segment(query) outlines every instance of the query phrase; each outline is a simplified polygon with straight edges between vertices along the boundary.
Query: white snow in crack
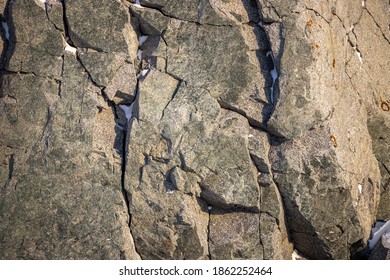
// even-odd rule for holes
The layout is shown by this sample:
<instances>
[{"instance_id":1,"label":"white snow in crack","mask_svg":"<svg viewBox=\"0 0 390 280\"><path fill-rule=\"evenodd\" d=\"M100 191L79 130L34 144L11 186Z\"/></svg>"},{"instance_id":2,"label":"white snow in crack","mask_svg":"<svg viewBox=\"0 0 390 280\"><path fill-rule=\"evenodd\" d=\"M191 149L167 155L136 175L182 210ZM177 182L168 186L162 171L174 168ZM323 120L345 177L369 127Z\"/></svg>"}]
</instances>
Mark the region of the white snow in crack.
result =
<instances>
[{"instance_id":1,"label":"white snow in crack","mask_svg":"<svg viewBox=\"0 0 390 280\"><path fill-rule=\"evenodd\" d=\"M130 120L132 117L133 107L134 103L130 104L132 105L125 105L123 104L118 106L125 112L125 114L127 121L131 121Z\"/></svg>"},{"instance_id":2,"label":"white snow in crack","mask_svg":"<svg viewBox=\"0 0 390 280\"><path fill-rule=\"evenodd\" d=\"M10 36L9 30L9 26L7 22L1 22L3 30L4 30L4 33L6 40L9 40Z\"/></svg>"},{"instance_id":3,"label":"white snow in crack","mask_svg":"<svg viewBox=\"0 0 390 280\"><path fill-rule=\"evenodd\" d=\"M362 194L362 185L360 184L359 183L357 187L358 187L359 194Z\"/></svg>"},{"instance_id":4,"label":"white snow in crack","mask_svg":"<svg viewBox=\"0 0 390 280\"><path fill-rule=\"evenodd\" d=\"M362 7L365 7L365 0L363 0L362 3Z\"/></svg>"},{"instance_id":5,"label":"white snow in crack","mask_svg":"<svg viewBox=\"0 0 390 280\"><path fill-rule=\"evenodd\" d=\"M146 75L149 71L149 69L143 69L145 70L141 70L139 74L138 73L137 78L139 78L145 76L146 76Z\"/></svg>"},{"instance_id":6,"label":"white snow in crack","mask_svg":"<svg viewBox=\"0 0 390 280\"><path fill-rule=\"evenodd\" d=\"M356 55L357 55L360 62L361 63L363 64L363 58L361 53L356 47L355 45L353 48L355 51Z\"/></svg>"},{"instance_id":7,"label":"white snow in crack","mask_svg":"<svg viewBox=\"0 0 390 280\"><path fill-rule=\"evenodd\" d=\"M212 206L208 206L208 210L211 211L212 210Z\"/></svg>"},{"instance_id":8,"label":"white snow in crack","mask_svg":"<svg viewBox=\"0 0 390 280\"><path fill-rule=\"evenodd\" d=\"M390 220L388 221L382 225L381 225L379 229L375 228L372 231L372 237L369 241L369 248L372 249L374 248L375 244L379 241L382 236L382 235L390 233Z\"/></svg>"},{"instance_id":9,"label":"white snow in crack","mask_svg":"<svg viewBox=\"0 0 390 280\"><path fill-rule=\"evenodd\" d=\"M142 50L139 49L137 53L137 56L140 61L142 60Z\"/></svg>"},{"instance_id":10,"label":"white snow in crack","mask_svg":"<svg viewBox=\"0 0 390 280\"><path fill-rule=\"evenodd\" d=\"M142 46L148 38L150 36L143 35L139 37L139 46Z\"/></svg>"},{"instance_id":11,"label":"white snow in crack","mask_svg":"<svg viewBox=\"0 0 390 280\"><path fill-rule=\"evenodd\" d=\"M143 8L141 5L140 0L136 0L136 3L133 5L139 8Z\"/></svg>"},{"instance_id":12,"label":"white snow in crack","mask_svg":"<svg viewBox=\"0 0 390 280\"><path fill-rule=\"evenodd\" d=\"M294 250L292 254L292 260L300 260L304 259L301 255L297 250Z\"/></svg>"},{"instance_id":13,"label":"white snow in crack","mask_svg":"<svg viewBox=\"0 0 390 280\"><path fill-rule=\"evenodd\" d=\"M272 105L274 102L274 87L276 80L278 77L278 73L277 73L275 61L272 51L268 51L266 54L267 57L271 56L273 63L273 69L271 71L271 76L273 80L271 88L271 93L270 98Z\"/></svg>"},{"instance_id":14,"label":"white snow in crack","mask_svg":"<svg viewBox=\"0 0 390 280\"><path fill-rule=\"evenodd\" d=\"M75 54L76 54L77 50L76 48L71 46L66 42L65 41L66 46L65 47L65 51Z\"/></svg>"}]
</instances>

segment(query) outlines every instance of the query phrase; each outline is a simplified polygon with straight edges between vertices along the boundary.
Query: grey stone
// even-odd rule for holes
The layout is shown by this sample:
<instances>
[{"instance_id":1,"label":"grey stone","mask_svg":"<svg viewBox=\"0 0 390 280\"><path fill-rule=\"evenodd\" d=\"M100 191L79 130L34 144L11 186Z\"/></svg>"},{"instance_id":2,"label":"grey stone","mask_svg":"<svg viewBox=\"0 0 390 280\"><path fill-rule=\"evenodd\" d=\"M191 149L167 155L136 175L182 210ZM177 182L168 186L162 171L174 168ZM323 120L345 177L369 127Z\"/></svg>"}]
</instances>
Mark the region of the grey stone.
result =
<instances>
[{"instance_id":1,"label":"grey stone","mask_svg":"<svg viewBox=\"0 0 390 280\"><path fill-rule=\"evenodd\" d=\"M263 110L268 101L263 89L265 85L265 80L260 68L259 61L256 57L256 52L251 52L241 34L242 30L238 27L216 26L197 26L196 24L172 20L170 25L164 36L168 49L167 54L168 60L167 71L195 87L207 88L212 96L218 99L224 107L230 108L248 117L253 125L262 126L264 118ZM224 40L218 40L223 36Z\"/></svg>"},{"instance_id":2,"label":"grey stone","mask_svg":"<svg viewBox=\"0 0 390 280\"><path fill-rule=\"evenodd\" d=\"M169 17L164 16L159 10L140 8L132 5L131 9L133 18L137 20L141 35L142 34L152 36L159 36L168 28Z\"/></svg>"},{"instance_id":3,"label":"grey stone","mask_svg":"<svg viewBox=\"0 0 390 280\"><path fill-rule=\"evenodd\" d=\"M198 18L198 14L199 0L191 0L183 2L181 1L159 0L141 0L141 5L154 8L159 10L165 15L187 21L197 22Z\"/></svg>"},{"instance_id":4,"label":"grey stone","mask_svg":"<svg viewBox=\"0 0 390 280\"><path fill-rule=\"evenodd\" d=\"M120 52L129 54L132 59L136 57L137 42L135 33L132 29L130 23L130 16L125 6L120 1L112 1L106 0L97 2L91 0L79 2L79 1L70 0L65 2L66 10L66 17L69 27L69 34L76 47L85 48L91 48L98 51L111 52Z\"/></svg>"},{"instance_id":5,"label":"grey stone","mask_svg":"<svg viewBox=\"0 0 390 280\"><path fill-rule=\"evenodd\" d=\"M24 0L9 2L0 0L1 19L9 25L10 40L1 29L2 57L0 83L0 259L292 259L294 248L310 259L342 259L357 258L365 252L373 220L389 218L389 121L390 99L388 95L389 65L388 3L384 1L342 1L218 0L160 0L124 1ZM389 258L382 239L373 253L371 258Z\"/></svg>"},{"instance_id":6,"label":"grey stone","mask_svg":"<svg viewBox=\"0 0 390 280\"><path fill-rule=\"evenodd\" d=\"M115 75L121 67L125 64L126 54L124 53L101 53L92 51L78 56L83 66L86 68L92 79L98 86L105 87L111 82Z\"/></svg>"},{"instance_id":7,"label":"grey stone","mask_svg":"<svg viewBox=\"0 0 390 280\"><path fill-rule=\"evenodd\" d=\"M10 39L11 45L9 48L9 53L7 59L6 70L16 72L26 72L45 77L49 77L59 79L61 75L63 61L62 57L64 46L61 34L47 19L46 13L44 8L40 7L33 1L22 0L15 2L12 6L12 16L9 23L10 33Z\"/></svg>"},{"instance_id":8,"label":"grey stone","mask_svg":"<svg viewBox=\"0 0 390 280\"><path fill-rule=\"evenodd\" d=\"M218 213L218 211L212 211L210 217L210 251L211 259L227 260L236 259L263 259L263 250L262 245L260 242L259 215L252 213Z\"/></svg>"}]
</instances>

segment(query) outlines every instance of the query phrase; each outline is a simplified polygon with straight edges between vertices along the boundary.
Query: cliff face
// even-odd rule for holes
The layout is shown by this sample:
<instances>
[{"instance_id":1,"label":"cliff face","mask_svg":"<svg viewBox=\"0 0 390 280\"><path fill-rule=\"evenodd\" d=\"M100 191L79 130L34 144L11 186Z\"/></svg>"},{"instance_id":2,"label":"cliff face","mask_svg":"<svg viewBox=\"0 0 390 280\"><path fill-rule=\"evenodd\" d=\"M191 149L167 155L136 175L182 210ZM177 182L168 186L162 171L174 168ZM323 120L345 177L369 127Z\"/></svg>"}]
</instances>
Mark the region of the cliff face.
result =
<instances>
[{"instance_id":1,"label":"cliff face","mask_svg":"<svg viewBox=\"0 0 390 280\"><path fill-rule=\"evenodd\" d=\"M2 38L0 109L0 259L290 259L294 247L307 257L315 259L346 259L364 254L373 221L390 219L390 98L389 94L390 64L389 2L384 0L349 1L275 0L144 0L140 1L99 0L46 0L1 0Z\"/></svg>"}]
</instances>

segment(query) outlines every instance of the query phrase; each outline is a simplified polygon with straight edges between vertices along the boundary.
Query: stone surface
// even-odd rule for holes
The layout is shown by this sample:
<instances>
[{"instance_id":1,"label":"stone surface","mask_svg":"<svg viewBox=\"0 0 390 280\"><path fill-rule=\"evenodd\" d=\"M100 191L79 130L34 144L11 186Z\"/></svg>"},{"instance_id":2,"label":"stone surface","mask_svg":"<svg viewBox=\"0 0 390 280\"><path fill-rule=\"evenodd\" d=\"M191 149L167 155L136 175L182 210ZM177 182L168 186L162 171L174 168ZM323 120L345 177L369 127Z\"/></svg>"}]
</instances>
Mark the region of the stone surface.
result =
<instances>
[{"instance_id":1,"label":"stone surface","mask_svg":"<svg viewBox=\"0 0 390 280\"><path fill-rule=\"evenodd\" d=\"M158 0L118 1L0 0L1 28L0 96L0 259L291 259L295 249L308 259L341 259L360 258L365 253L373 221L390 219L389 125L390 97L388 93L390 67L389 3L383 0L348 1L278 0ZM369 258L389 258L383 238Z\"/></svg>"},{"instance_id":2,"label":"stone surface","mask_svg":"<svg viewBox=\"0 0 390 280\"><path fill-rule=\"evenodd\" d=\"M227 260L234 259L263 259L263 249L260 240L259 215L252 213L236 213L220 214L217 212L212 211L210 218L210 253L211 259L223 259Z\"/></svg>"},{"instance_id":3,"label":"stone surface","mask_svg":"<svg viewBox=\"0 0 390 280\"><path fill-rule=\"evenodd\" d=\"M47 18L46 13L44 8L38 6L34 1L23 0L15 2L12 6L12 15L9 20L10 36L11 45L8 50L7 57L7 62L5 69L9 71L32 73L39 76L48 77L59 79L61 75L63 61L62 57L64 46L61 34Z\"/></svg>"},{"instance_id":4,"label":"stone surface","mask_svg":"<svg viewBox=\"0 0 390 280\"><path fill-rule=\"evenodd\" d=\"M125 6L118 1L114 1L106 0L97 2L92 0L84 1L78 1L70 0L66 2L66 19L68 24L69 34L74 45L81 48L91 48L97 51L112 52L119 52L128 54L133 58L138 45L135 39L135 32L132 30L129 18L131 18Z\"/></svg>"}]
</instances>

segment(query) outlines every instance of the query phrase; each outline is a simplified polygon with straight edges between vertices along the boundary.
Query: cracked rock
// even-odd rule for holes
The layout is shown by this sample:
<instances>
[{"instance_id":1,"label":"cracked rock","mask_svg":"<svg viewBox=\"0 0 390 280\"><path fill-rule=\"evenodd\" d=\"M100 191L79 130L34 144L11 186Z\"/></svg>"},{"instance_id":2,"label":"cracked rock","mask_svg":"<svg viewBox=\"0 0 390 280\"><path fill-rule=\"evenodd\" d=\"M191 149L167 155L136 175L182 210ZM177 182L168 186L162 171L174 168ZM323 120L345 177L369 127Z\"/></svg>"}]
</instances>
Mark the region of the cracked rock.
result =
<instances>
[{"instance_id":1,"label":"cracked rock","mask_svg":"<svg viewBox=\"0 0 390 280\"><path fill-rule=\"evenodd\" d=\"M0 259L197 259L295 259L297 250L307 259L324 259L389 258L385 236L371 252L367 246L372 223L390 218L390 127L389 64L390 50L388 26L389 8L385 0L352 1L208 0L74 1L0 0L1 37L0 88Z\"/></svg>"}]
</instances>

